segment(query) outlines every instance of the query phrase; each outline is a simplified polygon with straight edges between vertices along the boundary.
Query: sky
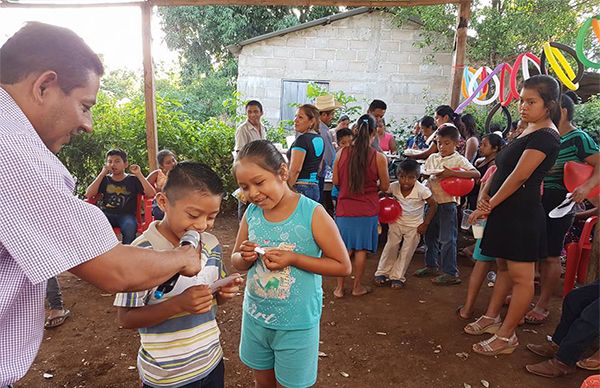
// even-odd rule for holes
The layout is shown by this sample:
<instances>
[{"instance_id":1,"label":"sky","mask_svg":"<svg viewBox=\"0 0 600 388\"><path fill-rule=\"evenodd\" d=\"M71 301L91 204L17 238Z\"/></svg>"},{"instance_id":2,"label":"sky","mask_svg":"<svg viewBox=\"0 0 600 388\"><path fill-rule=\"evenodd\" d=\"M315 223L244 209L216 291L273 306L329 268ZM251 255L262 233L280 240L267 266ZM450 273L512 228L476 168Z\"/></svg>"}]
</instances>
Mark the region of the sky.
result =
<instances>
[{"instance_id":1,"label":"sky","mask_svg":"<svg viewBox=\"0 0 600 388\"><path fill-rule=\"evenodd\" d=\"M89 46L97 53L102 55L108 71L125 68L132 70L141 70L143 66L142 59L141 11L138 6L120 6L116 7L74 8L0 8L0 46L28 21L38 21L61 26L71 29L84 39ZM177 55L168 49L163 40L164 35L160 27L159 18L155 13L152 22L153 44L152 52L155 64L162 63L168 68L177 68Z\"/></svg>"}]
</instances>

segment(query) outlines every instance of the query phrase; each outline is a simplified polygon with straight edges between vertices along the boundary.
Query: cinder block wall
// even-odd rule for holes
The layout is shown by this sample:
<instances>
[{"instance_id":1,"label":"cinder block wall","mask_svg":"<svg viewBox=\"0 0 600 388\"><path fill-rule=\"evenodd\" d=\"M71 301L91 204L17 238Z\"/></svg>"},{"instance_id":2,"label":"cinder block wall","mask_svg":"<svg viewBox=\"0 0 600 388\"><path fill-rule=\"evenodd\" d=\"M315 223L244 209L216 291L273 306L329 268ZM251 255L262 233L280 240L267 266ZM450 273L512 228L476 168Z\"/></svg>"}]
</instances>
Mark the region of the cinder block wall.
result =
<instances>
[{"instance_id":1,"label":"cinder block wall","mask_svg":"<svg viewBox=\"0 0 600 388\"><path fill-rule=\"evenodd\" d=\"M410 119L434 112L425 112L424 96L427 91L433 96L449 100L451 84L451 72L452 56L450 52L435 54L436 64L425 63L425 57L434 52L427 48L421 49L412 44L419 39L418 33L419 25L411 22L405 23L400 29L393 24L391 15L379 11L359 15L336 21L328 25L314 27L244 46L239 56L238 90L244 98L257 99L264 103L265 119L276 125L279 121L282 84L283 79L329 81L331 90L341 90L358 98L366 109L367 102L377 97L388 104L387 117L398 120L403 118Z\"/></svg>"}]
</instances>

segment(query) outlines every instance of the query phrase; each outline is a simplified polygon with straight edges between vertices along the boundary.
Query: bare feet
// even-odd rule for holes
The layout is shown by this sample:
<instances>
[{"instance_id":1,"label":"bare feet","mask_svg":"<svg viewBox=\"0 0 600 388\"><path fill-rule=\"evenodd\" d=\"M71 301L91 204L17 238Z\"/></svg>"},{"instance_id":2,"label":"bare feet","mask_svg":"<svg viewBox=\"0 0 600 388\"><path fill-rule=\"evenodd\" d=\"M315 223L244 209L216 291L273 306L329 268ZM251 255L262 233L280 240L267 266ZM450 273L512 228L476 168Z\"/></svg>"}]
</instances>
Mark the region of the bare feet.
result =
<instances>
[{"instance_id":1,"label":"bare feet","mask_svg":"<svg viewBox=\"0 0 600 388\"><path fill-rule=\"evenodd\" d=\"M334 297L339 299L344 297L344 292L343 288L335 288L333 292Z\"/></svg>"},{"instance_id":2,"label":"bare feet","mask_svg":"<svg viewBox=\"0 0 600 388\"><path fill-rule=\"evenodd\" d=\"M355 296L362 296L367 294L371 292L372 290L371 288L364 286L360 285L359 287L355 287L352 292L352 295Z\"/></svg>"}]
</instances>

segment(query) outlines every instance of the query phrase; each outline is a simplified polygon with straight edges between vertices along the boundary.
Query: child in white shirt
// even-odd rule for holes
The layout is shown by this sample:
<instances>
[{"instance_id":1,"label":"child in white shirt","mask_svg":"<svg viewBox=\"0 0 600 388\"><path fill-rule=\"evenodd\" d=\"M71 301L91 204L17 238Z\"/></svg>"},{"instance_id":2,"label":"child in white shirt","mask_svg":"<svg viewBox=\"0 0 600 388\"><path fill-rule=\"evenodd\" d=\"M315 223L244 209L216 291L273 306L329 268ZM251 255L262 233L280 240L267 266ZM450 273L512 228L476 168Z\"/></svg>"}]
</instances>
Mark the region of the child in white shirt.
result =
<instances>
[{"instance_id":1,"label":"child in white shirt","mask_svg":"<svg viewBox=\"0 0 600 388\"><path fill-rule=\"evenodd\" d=\"M399 180L390 185L388 192L399 201L402 208L402 215L397 221L389 225L387 241L382 253L374 279L376 285L382 286L389 283L391 288L398 289L404 288L406 279L405 274L420 240L420 236L425 233L429 224L435 215L437 204L433 199L431 191L417 180L420 174L420 165L414 160L408 159L400 162L396 173ZM426 203L429 207L424 219L424 209Z\"/></svg>"}]
</instances>

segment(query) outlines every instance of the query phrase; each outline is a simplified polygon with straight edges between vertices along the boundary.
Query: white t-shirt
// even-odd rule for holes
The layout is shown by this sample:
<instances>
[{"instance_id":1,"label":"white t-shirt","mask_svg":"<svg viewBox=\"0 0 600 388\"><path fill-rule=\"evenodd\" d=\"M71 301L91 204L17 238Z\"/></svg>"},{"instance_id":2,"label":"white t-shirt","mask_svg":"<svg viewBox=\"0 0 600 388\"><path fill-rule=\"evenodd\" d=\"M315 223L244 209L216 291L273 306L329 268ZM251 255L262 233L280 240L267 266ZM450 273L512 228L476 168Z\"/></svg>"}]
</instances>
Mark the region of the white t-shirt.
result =
<instances>
[{"instance_id":1,"label":"white t-shirt","mask_svg":"<svg viewBox=\"0 0 600 388\"><path fill-rule=\"evenodd\" d=\"M466 171L475 170L475 167L464 157L457 152L443 158L439 152L430 155L426 161L424 167L425 171L429 171L442 169L445 167L450 169L455 168L461 168ZM435 175L431 175L427 181L428 186L432 192L437 203L441 204L453 202L460 204L460 197L455 197L450 195L443 190L440 185L440 179Z\"/></svg>"},{"instance_id":2,"label":"white t-shirt","mask_svg":"<svg viewBox=\"0 0 600 388\"><path fill-rule=\"evenodd\" d=\"M393 182L390 186L388 192L392 194L400 202L402 209L402 216L395 222L401 225L411 227L417 227L424 221L424 207L426 203L426 200L432 196L431 190L418 181L417 180L412 190L405 198L401 191L401 187L399 182Z\"/></svg>"}]
</instances>

